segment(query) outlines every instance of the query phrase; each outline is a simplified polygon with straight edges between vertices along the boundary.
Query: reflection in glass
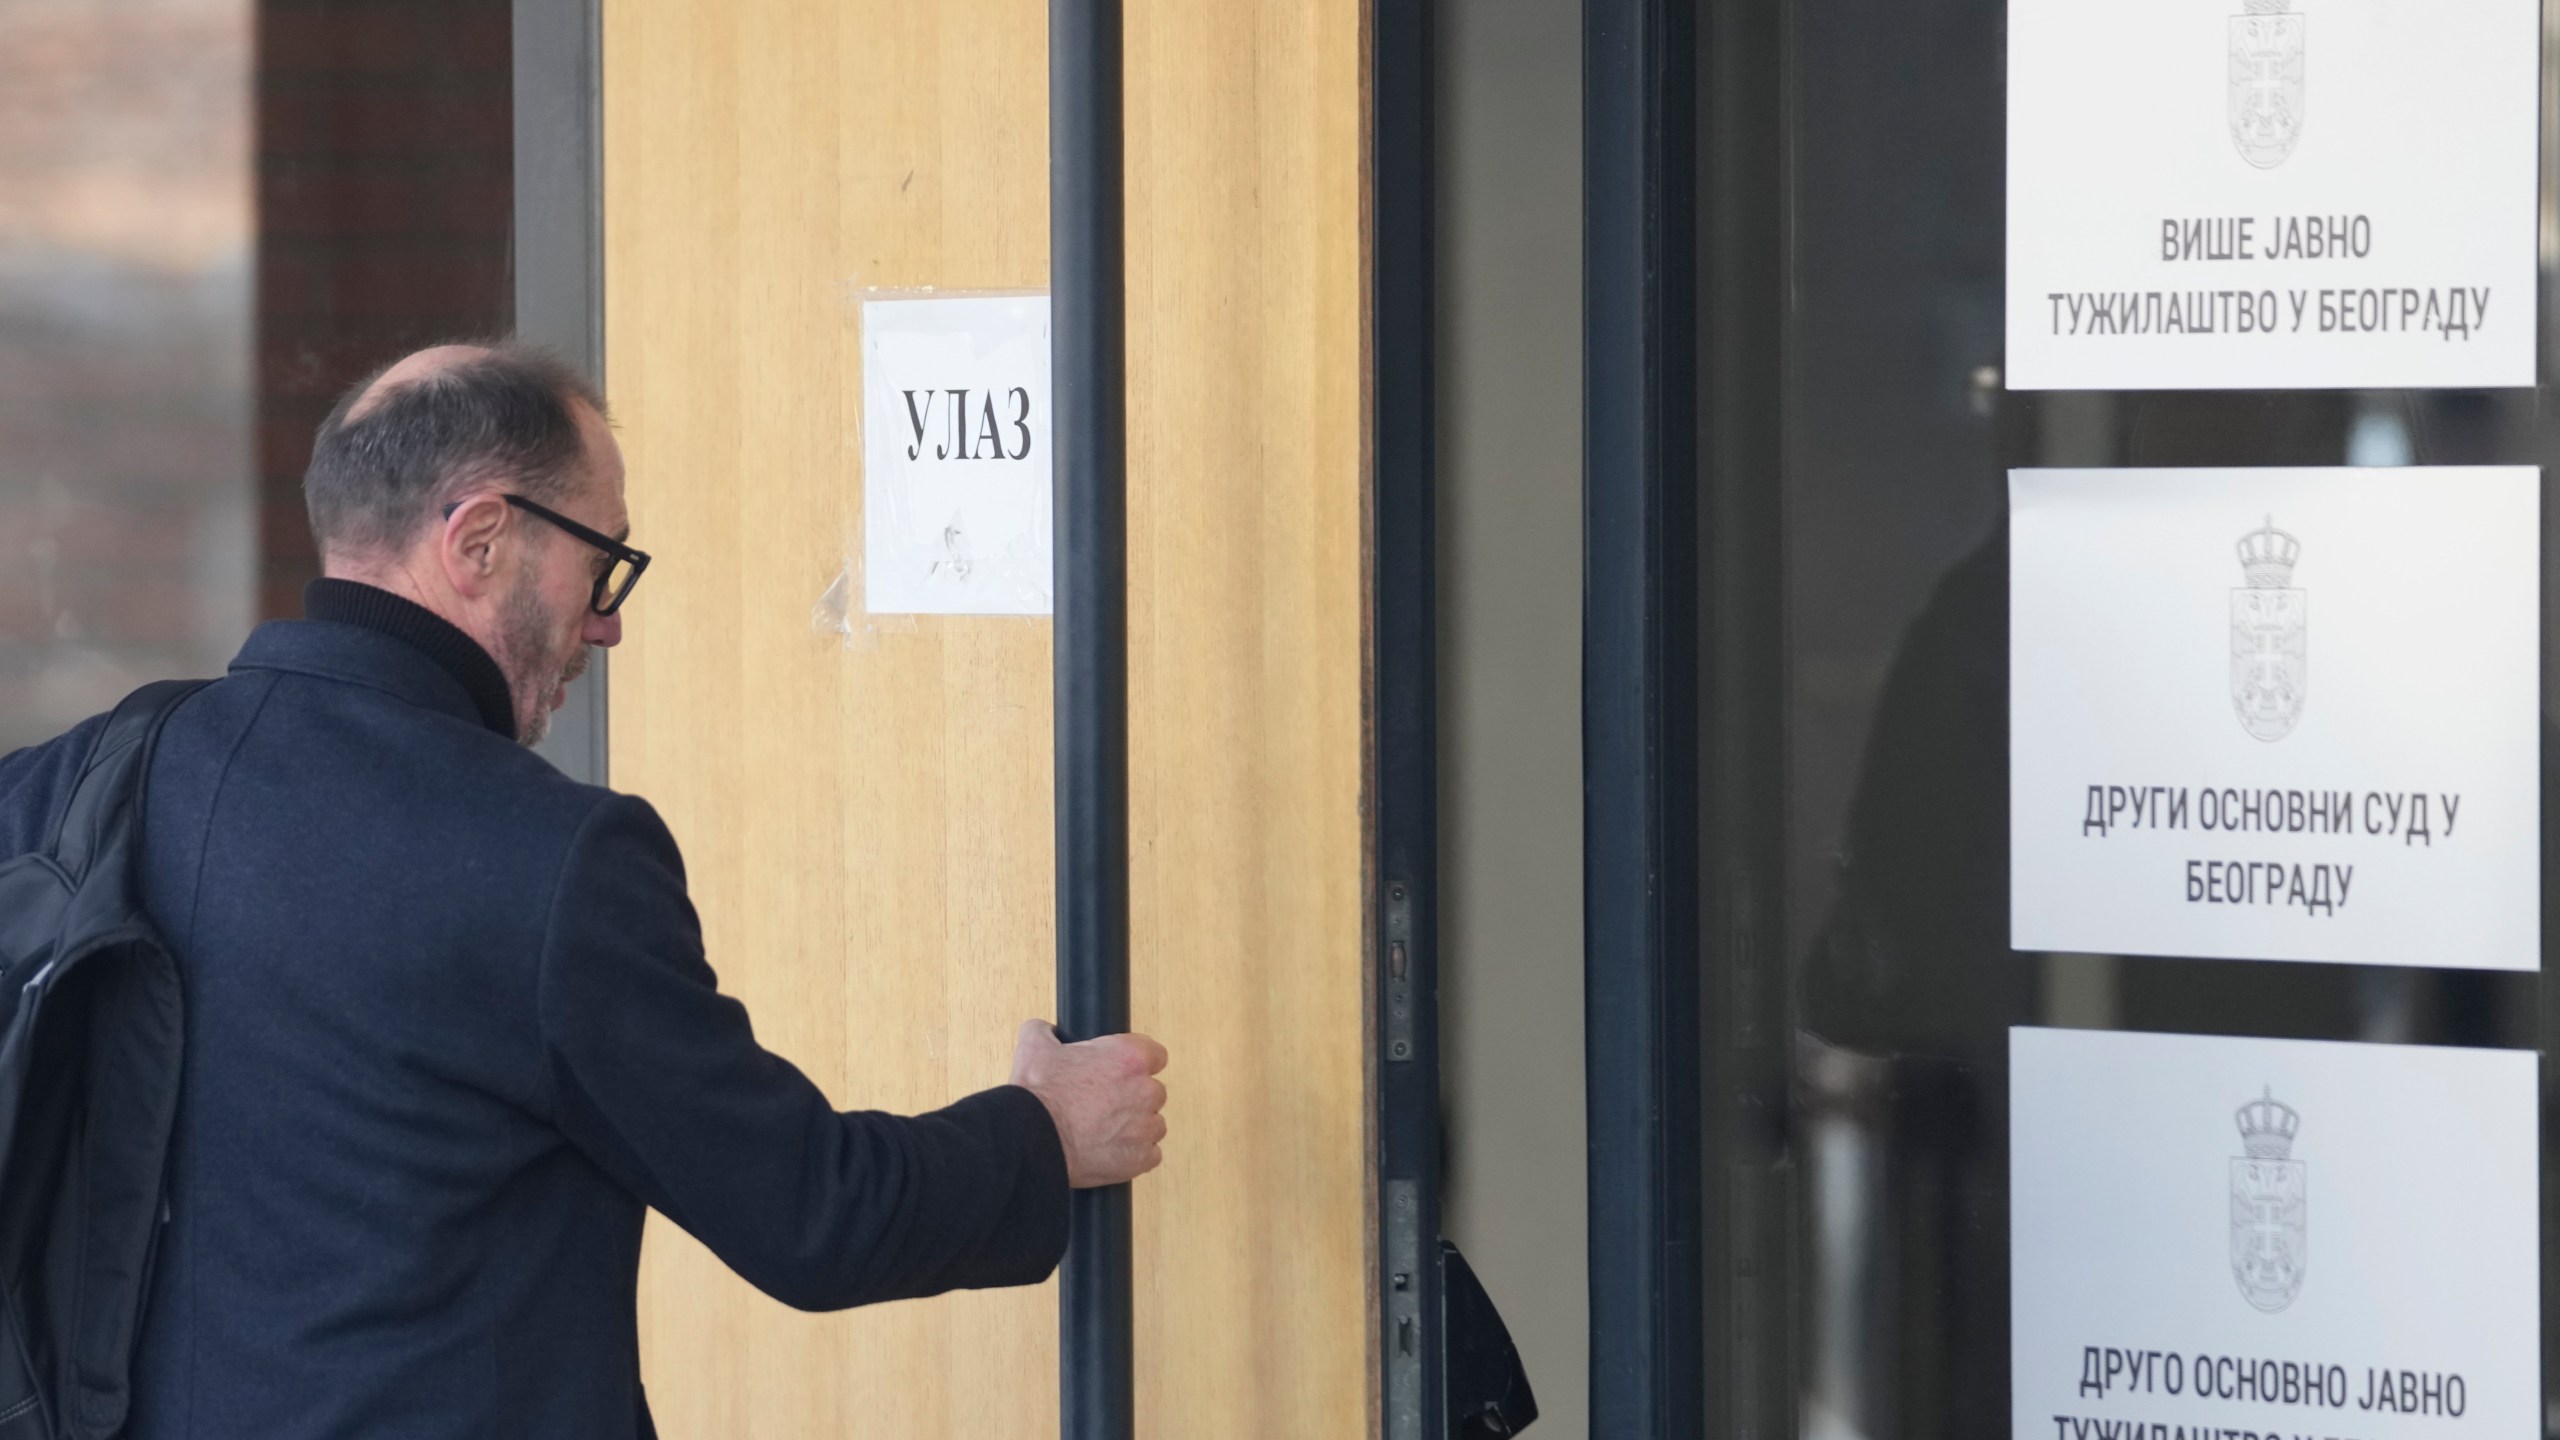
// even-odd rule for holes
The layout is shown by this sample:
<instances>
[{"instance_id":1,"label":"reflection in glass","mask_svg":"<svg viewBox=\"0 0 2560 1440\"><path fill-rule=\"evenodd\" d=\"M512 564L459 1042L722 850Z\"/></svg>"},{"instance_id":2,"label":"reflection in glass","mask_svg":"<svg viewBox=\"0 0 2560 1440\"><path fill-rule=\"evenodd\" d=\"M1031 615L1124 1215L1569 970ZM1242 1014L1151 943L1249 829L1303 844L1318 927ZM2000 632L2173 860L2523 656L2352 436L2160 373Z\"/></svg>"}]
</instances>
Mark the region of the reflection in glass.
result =
<instances>
[{"instance_id":1,"label":"reflection in glass","mask_svg":"<svg viewBox=\"0 0 2560 1440\"><path fill-rule=\"evenodd\" d=\"M419 344L506 331L512 320L512 68L509 0L8 0L0 5L0 752L52 736L155 676L218 674L256 619L300 614L300 587L318 568L298 490L311 435L330 404L353 380Z\"/></svg>"},{"instance_id":2,"label":"reflection in glass","mask_svg":"<svg viewBox=\"0 0 2560 1440\"><path fill-rule=\"evenodd\" d=\"M1728 1266L1710 1293L1730 1335L1708 1367L1736 1436L1874 1440L2009 1433L2007 1027L2023 1024L2482 1046L2533 1046L2545 1037L2537 978L2484 972L2021 953L2008 949L2006 471L2025 466L2543 464L2546 537L2560 430L2543 392L2016 393L1999 384L2003 226L2002 5L1912 6L1853 0L1788 9L1783 463L1784 837L1784 994L1737 1004L1725 1048L1749 1044L1749 1024L1772 1023L1792 1037L1787 1075L1716 1097L1733 1115L1783 1114L1768 1126L1734 1125L1709 1165L1727 1193ZM2555 254L2545 218L2545 291Z\"/></svg>"}]
</instances>

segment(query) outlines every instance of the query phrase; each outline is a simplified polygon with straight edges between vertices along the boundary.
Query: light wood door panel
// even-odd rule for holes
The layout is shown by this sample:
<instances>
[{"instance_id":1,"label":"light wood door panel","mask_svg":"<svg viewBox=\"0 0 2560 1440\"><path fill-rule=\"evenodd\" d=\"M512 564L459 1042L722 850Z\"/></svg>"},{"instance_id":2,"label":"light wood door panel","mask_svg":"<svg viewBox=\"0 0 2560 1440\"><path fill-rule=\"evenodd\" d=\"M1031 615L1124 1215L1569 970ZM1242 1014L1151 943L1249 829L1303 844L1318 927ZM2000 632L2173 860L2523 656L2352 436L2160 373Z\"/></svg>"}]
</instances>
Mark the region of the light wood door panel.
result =
<instances>
[{"instance_id":1,"label":"light wood door panel","mask_svg":"<svg viewBox=\"0 0 2560 1440\"><path fill-rule=\"evenodd\" d=\"M1133 0L1126 11L1130 498L1133 1019L1174 1039L1174 1143L1161 1182L1141 1189L1136 1206L1140 1418L1149 1435L1354 1436L1367 1425L1369 1355L1362 933L1364 348L1362 6L1345 0Z\"/></svg>"},{"instance_id":2,"label":"light wood door panel","mask_svg":"<svg viewBox=\"0 0 2560 1440\"><path fill-rule=\"evenodd\" d=\"M859 297L866 287L1016 288L1046 285L1045 7L1037 0L605 0L607 380L629 461L635 533L658 556L611 672L613 782L656 803L684 847L712 961L771 1047L805 1068L839 1105L921 1110L1002 1079L1013 1022L1053 1007L1049 648L1045 620L864 617L860 600ZM1140 2L1128 9L1133 985L1137 1020L1174 1050L1169 1160L1137 1193L1140 1421L1146 1435L1352 1435L1369 1424L1362 929L1360 8L1355 4ZM1055 1288L957 1296L832 1316L799 1315L759 1295L654 1217L642 1281L642 1366L665 1435L1044 1436L1056 1433ZM822 598L840 580L851 597L841 634Z\"/></svg>"}]
</instances>

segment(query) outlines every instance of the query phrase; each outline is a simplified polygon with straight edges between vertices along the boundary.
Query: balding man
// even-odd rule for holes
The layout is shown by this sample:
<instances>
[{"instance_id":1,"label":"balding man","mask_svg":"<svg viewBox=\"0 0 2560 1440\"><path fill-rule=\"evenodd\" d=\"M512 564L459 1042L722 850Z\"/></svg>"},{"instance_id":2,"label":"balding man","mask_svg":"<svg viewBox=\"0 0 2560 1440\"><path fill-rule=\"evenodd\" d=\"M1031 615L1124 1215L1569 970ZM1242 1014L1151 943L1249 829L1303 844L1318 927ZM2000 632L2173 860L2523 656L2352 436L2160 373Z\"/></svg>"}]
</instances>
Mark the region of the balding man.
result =
<instances>
[{"instance_id":1,"label":"balding man","mask_svg":"<svg viewBox=\"0 0 2560 1440\"><path fill-rule=\"evenodd\" d=\"M756 1045L745 1011L714 988L674 841L646 802L568 780L530 751L593 648L620 640L620 608L648 562L628 546L622 462L595 391L541 351L502 343L421 351L350 392L320 429L304 487L327 574L306 592L306 619L262 625L221 680L189 698L168 725L151 776L141 897L178 957L188 1002L168 1221L137 1361L132 1437L613 1437L651 1434L636 1357L635 1290L644 1206L657 1208L769 1295L809 1310L1043 1279L1062 1253L1068 1188L1125 1181L1155 1166L1163 1132L1160 1048L1136 1035L1064 1045L1038 1021L1021 1028L1011 1082L918 1118L836 1111L797 1069ZM0 857L36 848L99 721L0 760Z\"/></svg>"}]
</instances>

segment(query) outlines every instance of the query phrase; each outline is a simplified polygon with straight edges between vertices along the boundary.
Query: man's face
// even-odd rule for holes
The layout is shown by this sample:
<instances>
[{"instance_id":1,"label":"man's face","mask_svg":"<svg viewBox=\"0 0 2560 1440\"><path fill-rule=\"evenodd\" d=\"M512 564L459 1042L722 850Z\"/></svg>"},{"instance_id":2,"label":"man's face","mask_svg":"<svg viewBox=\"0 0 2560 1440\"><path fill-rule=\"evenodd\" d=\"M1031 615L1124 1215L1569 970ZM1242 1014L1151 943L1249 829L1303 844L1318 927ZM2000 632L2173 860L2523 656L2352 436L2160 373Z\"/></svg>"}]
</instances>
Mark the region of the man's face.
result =
<instances>
[{"instance_id":1,"label":"man's face","mask_svg":"<svg viewBox=\"0 0 2560 1440\"><path fill-rule=\"evenodd\" d=\"M617 645L623 629L619 615L604 617L592 613L593 586L609 558L572 535L520 511L512 517L524 540L523 562L502 603L495 651L514 698L518 739L529 747L547 736L553 714L565 703L568 687L589 666L589 647ZM592 410L579 406L579 420L588 462L578 487L552 506L571 519L616 538L627 538L629 526L623 491L624 471L619 450L608 427Z\"/></svg>"}]
</instances>

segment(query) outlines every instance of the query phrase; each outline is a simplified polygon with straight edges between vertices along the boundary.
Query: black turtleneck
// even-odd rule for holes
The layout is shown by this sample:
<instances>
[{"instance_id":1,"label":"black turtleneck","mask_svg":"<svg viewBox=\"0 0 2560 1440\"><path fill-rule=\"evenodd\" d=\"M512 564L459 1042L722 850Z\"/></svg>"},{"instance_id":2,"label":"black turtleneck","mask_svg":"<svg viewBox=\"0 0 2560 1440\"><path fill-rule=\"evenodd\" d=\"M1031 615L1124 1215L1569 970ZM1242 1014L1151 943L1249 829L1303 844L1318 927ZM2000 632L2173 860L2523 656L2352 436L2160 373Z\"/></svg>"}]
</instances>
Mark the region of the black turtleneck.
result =
<instances>
[{"instance_id":1,"label":"black turtleneck","mask_svg":"<svg viewBox=\"0 0 2560 1440\"><path fill-rule=\"evenodd\" d=\"M399 639L426 654L453 677L471 699L485 727L510 739L517 738L511 689L498 663L470 635L421 605L382 589L351 580L323 578L309 582L304 593L305 614L308 619L355 625Z\"/></svg>"}]
</instances>

